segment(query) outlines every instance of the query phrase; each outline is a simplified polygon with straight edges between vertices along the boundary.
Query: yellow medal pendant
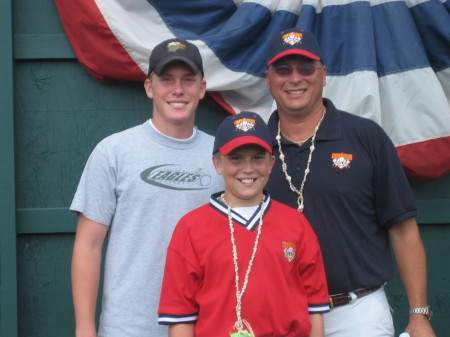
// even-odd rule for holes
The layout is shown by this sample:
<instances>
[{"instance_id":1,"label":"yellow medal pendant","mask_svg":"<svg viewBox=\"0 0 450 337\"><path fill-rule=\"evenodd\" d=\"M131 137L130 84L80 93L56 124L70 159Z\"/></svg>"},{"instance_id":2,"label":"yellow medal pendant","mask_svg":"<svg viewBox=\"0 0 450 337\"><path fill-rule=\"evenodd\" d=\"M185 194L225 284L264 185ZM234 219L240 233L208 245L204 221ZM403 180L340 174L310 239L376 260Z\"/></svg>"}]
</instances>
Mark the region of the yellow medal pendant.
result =
<instances>
[{"instance_id":1,"label":"yellow medal pendant","mask_svg":"<svg viewBox=\"0 0 450 337\"><path fill-rule=\"evenodd\" d=\"M247 332L248 331L244 331L242 332L231 333L230 336L231 337L253 337L253 335L252 334Z\"/></svg>"}]
</instances>

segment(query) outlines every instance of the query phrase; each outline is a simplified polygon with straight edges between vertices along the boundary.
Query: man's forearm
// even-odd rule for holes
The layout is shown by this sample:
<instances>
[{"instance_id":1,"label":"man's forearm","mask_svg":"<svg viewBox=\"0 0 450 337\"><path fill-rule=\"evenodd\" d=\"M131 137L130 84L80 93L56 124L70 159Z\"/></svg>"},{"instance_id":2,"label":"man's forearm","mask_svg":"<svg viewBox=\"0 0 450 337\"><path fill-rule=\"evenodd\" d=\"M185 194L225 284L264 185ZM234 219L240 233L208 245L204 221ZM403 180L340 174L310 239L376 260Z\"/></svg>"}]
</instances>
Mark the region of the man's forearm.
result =
<instances>
[{"instance_id":1,"label":"man's forearm","mask_svg":"<svg viewBox=\"0 0 450 337\"><path fill-rule=\"evenodd\" d=\"M390 234L392 246L399 272L407 294L410 307L421 307L427 305L427 274L426 257L424 248L416 222L411 218L400 223L390 230Z\"/></svg>"},{"instance_id":2,"label":"man's forearm","mask_svg":"<svg viewBox=\"0 0 450 337\"><path fill-rule=\"evenodd\" d=\"M417 224L415 220L412 218L404 221L394 226L390 231L390 235L392 246L400 275L406 291L410 308L420 308L428 305L427 298L427 270L425 249L422 242ZM412 314L405 330L409 333L411 337L435 337L435 334L426 316L421 314Z\"/></svg>"}]
</instances>

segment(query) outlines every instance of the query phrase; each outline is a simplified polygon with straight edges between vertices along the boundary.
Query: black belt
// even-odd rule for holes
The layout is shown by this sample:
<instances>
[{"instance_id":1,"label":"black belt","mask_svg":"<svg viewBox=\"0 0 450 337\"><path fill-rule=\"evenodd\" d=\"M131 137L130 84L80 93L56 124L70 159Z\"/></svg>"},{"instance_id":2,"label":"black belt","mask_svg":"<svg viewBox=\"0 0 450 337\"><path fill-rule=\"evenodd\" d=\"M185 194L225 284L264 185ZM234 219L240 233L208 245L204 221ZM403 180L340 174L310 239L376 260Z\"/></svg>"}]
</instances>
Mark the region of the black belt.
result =
<instances>
[{"instance_id":1,"label":"black belt","mask_svg":"<svg viewBox=\"0 0 450 337\"><path fill-rule=\"evenodd\" d=\"M330 298L330 305L331 309L344 305L349 304L353 299L350 293L342 293L344 294L331 295ZM357 290L353 292L356 296L357 298L361 298L370 294L381 288L381 286L376 286L376 287Z\"/></svg>"}]
</instances>

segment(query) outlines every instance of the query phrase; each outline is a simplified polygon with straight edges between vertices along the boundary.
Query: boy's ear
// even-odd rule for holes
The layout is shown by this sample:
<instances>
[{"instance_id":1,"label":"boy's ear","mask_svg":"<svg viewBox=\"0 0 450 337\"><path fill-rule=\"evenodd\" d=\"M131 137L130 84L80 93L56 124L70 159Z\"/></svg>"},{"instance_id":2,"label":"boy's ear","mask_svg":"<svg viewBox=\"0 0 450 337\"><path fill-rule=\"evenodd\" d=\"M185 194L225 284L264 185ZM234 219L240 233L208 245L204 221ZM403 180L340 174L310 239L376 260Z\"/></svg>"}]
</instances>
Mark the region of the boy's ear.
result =
<instances>
[{"instance_id":1,"label":"boy's ear","mask_svg":"<svg viewBox=\"0 0 450 337\"><path fill-rule=\"evenodd\" d=\"M217 174L222 175L221 158L221 156L218 152L216 155L215 153L212 157L213 164L215 168Z\"/></svg>"},{"instance_id":2,"label":"boy's ear","mask_svg":"<svg viewBox=\"0 0 450 337\"><path fill-rule=\"evenodd\" d=\"M153 99L153 90L150 78L147 78L144 83L144 86L146 94L148 98Z\"/></svg>"},{"instance_id":3,"label":"boy's ear","mask_svg":"<svg viewBox=\"0 0 450 337\"><path fill-rule=\"evenodd\" d=\"M274 155L271 155L271 159L269 173L270 174L273 168L276 158Z\"/></svg>"}]
</instances>

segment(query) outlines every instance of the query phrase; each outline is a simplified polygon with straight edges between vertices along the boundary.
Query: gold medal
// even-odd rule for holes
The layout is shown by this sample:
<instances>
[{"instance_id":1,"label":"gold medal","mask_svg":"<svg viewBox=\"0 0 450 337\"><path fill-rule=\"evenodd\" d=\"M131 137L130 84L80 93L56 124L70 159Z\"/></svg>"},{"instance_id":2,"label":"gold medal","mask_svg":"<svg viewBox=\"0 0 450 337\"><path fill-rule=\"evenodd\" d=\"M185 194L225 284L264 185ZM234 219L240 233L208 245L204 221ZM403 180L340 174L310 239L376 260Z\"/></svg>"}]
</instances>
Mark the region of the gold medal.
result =
<instances>
[{"instance_id":1,"label":"gold medal","mask_svg":"<svg viewBox=\"0 0 450 337\"><path fill-rule=\"evenodd\" d=\"M230 337L253 337L253 335L252 334L247 332L248 331L244 331L242 332L230 333Z\"/></svg>"}]
</instances>

